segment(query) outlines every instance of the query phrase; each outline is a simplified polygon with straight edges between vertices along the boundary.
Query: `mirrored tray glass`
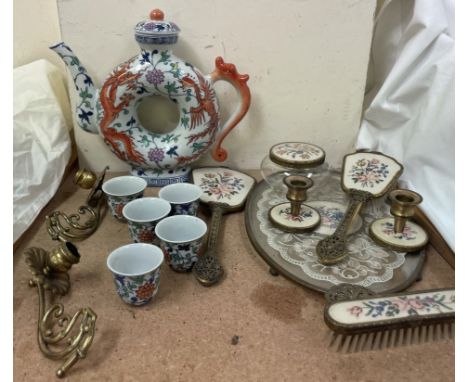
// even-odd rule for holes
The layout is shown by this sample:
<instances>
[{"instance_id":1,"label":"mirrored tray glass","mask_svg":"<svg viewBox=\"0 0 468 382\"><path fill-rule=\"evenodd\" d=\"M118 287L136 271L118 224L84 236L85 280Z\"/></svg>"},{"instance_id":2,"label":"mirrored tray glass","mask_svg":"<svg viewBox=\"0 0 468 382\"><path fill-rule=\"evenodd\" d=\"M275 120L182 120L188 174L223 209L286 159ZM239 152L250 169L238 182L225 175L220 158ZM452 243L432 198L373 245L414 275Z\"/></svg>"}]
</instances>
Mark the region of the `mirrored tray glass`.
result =
<instances>
[{"instance_id":1,"label":"mirrored tray glass","mask_svg":"<svg viewBox=\"0 0 468 382\"><path fill-rule=\"evenodd\" d=\"M325 266L319 263L314 249L318 241L334 230L337 223L343 215L349 198L341 189L341 172L337 170L324 170L314 175L314 186L309 190L307 203L319 201L331 202L330 206L339 208L331 208L327 211L322 210L322 228L310 233L297 234L284 232L272 226L268 218L268 211L273 205L286 201L285 194L281 195L265 181L258 183L250 196L246 206L245 221L248 235L256 250L271 267L281 274L309 288L324 292L333 286L342 283L349 283L366 287L377 293L384 293L404 290L418 278L425 259L425 251L405 254L381 247L368 236L368 228L375 219L390 215L389 206L385 201L385 197L376 199L369 203L361 213L362 223L357 231L348 238L349 259L333 266ZM269 183L283 181L278 173L278 179L269 179ZM323 229L325 223L328 229Z\"/></svg>"}]
</instances>

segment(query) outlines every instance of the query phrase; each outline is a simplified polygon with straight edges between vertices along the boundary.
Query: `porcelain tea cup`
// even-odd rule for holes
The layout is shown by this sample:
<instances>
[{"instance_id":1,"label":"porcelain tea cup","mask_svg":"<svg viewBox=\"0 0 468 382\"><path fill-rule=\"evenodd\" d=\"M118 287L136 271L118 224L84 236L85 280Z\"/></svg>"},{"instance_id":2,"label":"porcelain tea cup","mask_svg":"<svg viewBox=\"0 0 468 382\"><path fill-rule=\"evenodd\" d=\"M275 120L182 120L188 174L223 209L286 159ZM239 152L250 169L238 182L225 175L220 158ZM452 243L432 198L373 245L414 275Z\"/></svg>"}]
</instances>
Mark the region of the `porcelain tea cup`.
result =
<instances>
[{"instance_id":1,"label":"porcelain tea cup","mask_svg":"<svg viewBox=\"0 0 468 382\"><path fill-rule=\"evenodd\" d=\"M132 200L142 197L147 184L145 180L139 177L133 176L120 176L107 180L102 186L102 191L106 194L109 207L111 210L113 216L122 221L125 221L122 211L125 205Z\"/></svg>"},{"instance_id":2,"label":"porcelain tea cup","mask_svg":"<svg viewBox=\"0 0 468 382\"><path fill-rule=\"evenodd\" d=\"M143 243L133 243L127 245L121 246L110 253L107 259L107 267L112 272L117 292L123 301L129 304L136 305L142 305L147 303L157 294L160 283L160 269L164 259L161 249L155 245Z\"/></svg>"},{"instance_id":3,"label":"porcelain tea cup","mask_svg":"<svg viewBox=\"0 0 468 382\"><path fill-rule=\"evenodd\" d=\"M158 244L156 240L155 229L156 224L162 219L169 215L171 208L170 203L160 198L154 197L143 197L131 201L125 205L122 212L124 217L127 221L130 234L134 242Z\"/></svg>"},{"instance_id":4,"label":"porcelain tea cup","mask_svg":"<svg viewBox=\"0 0 468 382\"><path fill-rule=\"evenodd\" d=\"M196 216L198 211L199 204L199 200L203 192L203 191L199 186L189 183L176 183L163 187L159 192L159 197L169 202L172 206L171 215L189 215Z\"/></svg>"},{"instance_id":5,"label":"porcelain tea cup","mask_svg":"<svg viewBox=\"0 0 468 382\"><path fill-rule=\"evenodd\" d=\"M156 235L160 241L160 246L164 254L165 259L172 269L179 272L185 272L190 271L198 259L198 254L208 227L205 222L200 218L188 215L174 215L166 218L157 223L155 230Z\"/></svg>"}]
</instances>

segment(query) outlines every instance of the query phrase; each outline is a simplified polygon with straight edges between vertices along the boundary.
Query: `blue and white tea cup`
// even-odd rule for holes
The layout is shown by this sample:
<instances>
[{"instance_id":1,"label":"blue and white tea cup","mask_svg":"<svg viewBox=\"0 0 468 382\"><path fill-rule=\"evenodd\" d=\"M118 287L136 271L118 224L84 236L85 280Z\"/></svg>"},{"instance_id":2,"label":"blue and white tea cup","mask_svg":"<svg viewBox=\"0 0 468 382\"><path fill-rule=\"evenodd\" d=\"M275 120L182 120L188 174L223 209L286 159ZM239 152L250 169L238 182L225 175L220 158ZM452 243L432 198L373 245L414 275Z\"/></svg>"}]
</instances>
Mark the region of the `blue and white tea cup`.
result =
<instances>
[{"instance_id":1,"label":"blue and white tea cup","mask_svg":"<svg viewBox=\"0 0 468 382\"><path fill-rule=\"evenodd\" d=\"M155 245L143 243L134 243L119 247L109 254L107 261L107 267L112 272L116 288L119 295L124 302L134 305L142 305L148 303L158 293L160 282L160 269L164 259L161 249Z\"/></svg>"},{"instance_id":2,"label":"blue and white tea cup","mask_svg":"<svg viewBox=\"0 0 468 382\"><path fill-rule=\"evenodd\" d=\"M145 180L139 177L133 176L120 176L118 177L112 178L103 183L102 188L103 192L106 193L108 205L114 217L122 221L126 221L122 213L123 209L127 203L135 199L143 197L143 194L147 184Z\"/></svg>"},{"instance_id":3,"label":"blue and white tea cup","mask_svg":"<svg viewBox=\"0 0 468 382\"><path fill-rule=\"evenodd\" d=\"M188 215L176 215L165 218L156 224L155 232L160 241L160 246L164 254L165 259L172 269L179 272L185 272L190 271L198 259L198 254L207 230L207 225L203 220L197 217Z\"/></svg>"},{"instance_id":4,"label":"blue and white tea cup","mask_svg":"<svg viewBox=\"0 0 468 382\"><path fill-rule=\"evenodd\" d=\"M155 226L159 221L169 215L171 208L170 203L160 198L154 197L143 197L129 202L123 209L122 213L127 222L130 234L134 242L156 244L158 243L155 233Z\"/></svg>"},{"instance_id":5,"label":"blue and white tea cup","mask_svg":"<svg viewBox=\"0 0 468 382\"><path fill-rule=\"evenodd\" d=\"M196 216L198 211L199 204L199 200L203 192L203 190L199 186L189 183L176 183L163 187L159 192L159 197L169 202L172 206L171 215L189 215Z\"/></svg>"}]
</instances>

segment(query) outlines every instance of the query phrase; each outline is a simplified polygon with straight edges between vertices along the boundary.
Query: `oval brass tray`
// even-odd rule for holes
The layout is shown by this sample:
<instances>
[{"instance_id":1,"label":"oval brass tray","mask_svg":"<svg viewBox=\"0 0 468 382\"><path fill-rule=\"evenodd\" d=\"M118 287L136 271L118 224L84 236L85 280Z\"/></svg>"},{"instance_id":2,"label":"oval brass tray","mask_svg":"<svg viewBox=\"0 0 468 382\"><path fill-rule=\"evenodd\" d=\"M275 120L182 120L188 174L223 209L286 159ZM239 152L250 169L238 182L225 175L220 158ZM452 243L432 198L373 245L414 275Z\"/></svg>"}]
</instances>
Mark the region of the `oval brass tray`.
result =
<instances>
[{"instance_id":1,"label":"oval brass tray","mask_svg":"<svg viewBox=\"0 0 468 382\"><path fill-rule=\"evenodd\" d=\"M272 196L272 188L264 181L260 181L251 193L247 202L245 214L245 224L249 238L258 253L273 270L286 277L308 288L322 292L326 292L333 286L344 282L364 286L377 293L397 292L405 289L418 279L425 260L425 251L404 254L392 253L388 250L377 246L367 234L369 223L372 219L381 217L388 213L389 208L382 198L376 199L375 204L371 204L362 214L364 218L362 226L354 235L359 235L359 240L365 244L371 246L377 259L390 255L398 255L400 263L393 269L387 269L387 278L367 285L361 280L354 282L350 280L337 280L319 279L312 277L302 265L298 265L286 260L280 246L278 251L278 243L272 243L272 237L275 233L279 235L284 234L265 222L264 214L268 214L264 202ZM340 171L332 170L316 174L314 179L315 185L308 193L308 201L325 200L346 204L348 199L346 194L340 188ZM318 234L311 233L302 235L300 241L304 243L315 235L318 241ZM330 270L329 274L337 273L338 268L333 269L326 267ZM303 252L298 255L302 260L305 256ZM298 236L293 236L288 238L295 241ZM264 233L268 229L268 236ZM333 267L340 267L339 263Z\"/></svg>"}]
</instances>

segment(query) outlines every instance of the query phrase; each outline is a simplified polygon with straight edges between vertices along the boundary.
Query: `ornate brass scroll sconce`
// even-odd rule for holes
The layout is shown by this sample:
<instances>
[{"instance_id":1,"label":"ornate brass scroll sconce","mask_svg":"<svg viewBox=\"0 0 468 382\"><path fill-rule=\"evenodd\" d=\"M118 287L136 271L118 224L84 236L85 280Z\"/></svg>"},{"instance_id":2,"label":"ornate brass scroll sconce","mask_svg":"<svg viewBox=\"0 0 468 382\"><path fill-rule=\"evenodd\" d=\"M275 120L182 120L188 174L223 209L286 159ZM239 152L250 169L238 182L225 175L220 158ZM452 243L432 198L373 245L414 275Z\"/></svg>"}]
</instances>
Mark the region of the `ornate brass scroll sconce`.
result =
<instances>
[{"instance_id":1,"label":"ornate brass scroll sconce","mask_svg":"<svg viewBox=\"0 0 468 382\"><path fill-rule=\"evenodd\" d=\"M38 341L39 347L43 354L49 358L64 360L62 366L56 371L56 375L61 378L80 359L85 357L94 337L97 314L90 308L83 308L79 310L72 316L64 313L64 306L60 303L55 303L46 310L46 300L45 291L49 290L51 294L51 301L55 295L66 295L70 287L70 282L68 272L72 265L79 262L80 256L76 247L70 242L66 242L49 252L41 248L30 248L25 251L25 261L33 276L29 283L31 287L37 286L39 302ZM80 321L79 326L75 325Z\"/></svg>"},{"instance_id":2,"label":"ornate brass scroll sconce","mask_svg":"<svg viewBox=\"0 0 468 382\"><path fill-rule=\"evenodd\" d=\"M93 172L83 169L79 170L75 176L75 183L84 189L88 189L92 188L89 194L85 205L78 207L78 213L67 215L60 211L55 211L46 216L47 231L53 240L59 240L63 242L84 240L93 234L97 229L100 223L101 208L106 204L102 202L105 198L102 190L102 186L106 172L110 168L107 166L98 178ZM86 215L90 217L85 222L81 224L80 219Z\"/></svg>"}]
</instances>

